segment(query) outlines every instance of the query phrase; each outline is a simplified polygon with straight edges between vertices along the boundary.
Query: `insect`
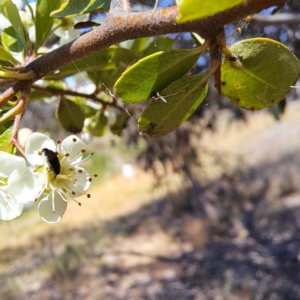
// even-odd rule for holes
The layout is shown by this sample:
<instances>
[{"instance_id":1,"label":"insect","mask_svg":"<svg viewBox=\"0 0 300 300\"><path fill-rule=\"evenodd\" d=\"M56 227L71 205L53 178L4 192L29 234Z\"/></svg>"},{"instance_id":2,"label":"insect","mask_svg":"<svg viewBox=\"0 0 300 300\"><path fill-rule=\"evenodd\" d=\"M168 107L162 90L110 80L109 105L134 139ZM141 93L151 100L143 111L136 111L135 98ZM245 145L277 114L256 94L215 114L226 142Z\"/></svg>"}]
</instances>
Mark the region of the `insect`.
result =
<instances>
[{"instance_id":1,"label":"insect","mask_svg":"<svg viewBox=\"0 0 300 300\"><path fill-rule=\"evenodd\" d=\"M45 156L50 169L53 173L54 174L54 178L56 178L57 175L60 174L60 169L61 169L59 160L56 154L56 153L49 149L45 148L43 148L42 151L43 152Z\"/></svg>"}]
</instances>

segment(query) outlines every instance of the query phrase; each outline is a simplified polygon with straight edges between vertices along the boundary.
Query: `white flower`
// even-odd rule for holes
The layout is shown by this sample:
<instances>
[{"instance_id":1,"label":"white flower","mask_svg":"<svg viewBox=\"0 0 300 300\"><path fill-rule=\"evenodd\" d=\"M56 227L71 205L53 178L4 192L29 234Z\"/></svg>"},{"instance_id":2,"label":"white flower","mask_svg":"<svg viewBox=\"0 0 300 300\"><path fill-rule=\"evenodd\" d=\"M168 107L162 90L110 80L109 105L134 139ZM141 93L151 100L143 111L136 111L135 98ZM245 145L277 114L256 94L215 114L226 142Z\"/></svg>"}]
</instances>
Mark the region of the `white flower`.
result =
<instances>
[{"instance_id":1,"label":"white flower","mask_svg":"<svg viewBox=\"0 0 300 300\"><path fill-rule=\"evenodd\" d=\"M73 198L86 194L88 198L90 195L86 193L92 180L90 176L84 168L79 167L79 164L82 160L84 152L85 154L84 144L77 136L73 135L68 137L61 142L59 140L56 144L52 139L41 133L34 133L29 136L25 149L26 158L31 165L35 166L35 184L41 188L40 192L36 200L40 199L39 206L39 213L42 219L48 223L55 223L60 221L67 207L67 199L72 199L80 205L82 204Z\"/></svg>"},{"instance_id":2,"label":"white flower","mask_svg":"<svg viewBox=\"0 0 300 300\"><path fill-rule=\"evenodd\" d=\"M26 167L26 163L24 159L8 153L0 151L0 163L1 167L0 172L0 219L5 220L10 220L15 218L19 216L22 212L24 203L25 203L31 200L33 201L35 197L37 190L34 186L34 181L30 169Z\"/></svg>"}]
</instances>

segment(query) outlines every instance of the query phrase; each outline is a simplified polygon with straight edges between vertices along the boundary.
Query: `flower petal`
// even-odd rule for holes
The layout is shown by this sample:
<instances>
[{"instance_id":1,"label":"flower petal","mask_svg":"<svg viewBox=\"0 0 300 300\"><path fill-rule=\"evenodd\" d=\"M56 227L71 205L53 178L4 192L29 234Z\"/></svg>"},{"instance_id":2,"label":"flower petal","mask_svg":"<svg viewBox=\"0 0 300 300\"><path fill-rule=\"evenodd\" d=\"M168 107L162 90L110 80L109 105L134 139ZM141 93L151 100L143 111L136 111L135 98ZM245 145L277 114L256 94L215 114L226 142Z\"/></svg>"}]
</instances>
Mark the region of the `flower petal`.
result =
<instances>
[{"instance_id":1,"label":"flower petal","mask_svg":"<svg viewBox=\"0 0 300 300\"><path fill-rule=\"evenodd\" d=\"M0 151L0 166L1 164L0 173L0 177L8 178L11 173L15 170L20 170L25 169L26 165L26 164L25 160L21 157L16 156L8 153L6 152Z\"/></svg>"},{"instance_id":2,"label":"flower petal","mask_svg":"<svg viewBox=\"0 0 300 300\"><path fill-rule=\"evenodd\" d=\"M51 149L49 150L56 151L56 143L51 139L47 136L41 133L35 132L29 136L29 137L27 142L25 146L25 151L26 157L29 163L33 165L43 165L45 161L44 157L38 154L44 148Z\"/></svg>"},{"instance_id":3,"label":"flower petal","mask_svg":"<svg viewBox=\"0 0 300 300\"><path fill-rule=\"evenodd\" d=\"M3 220L11 220L17 217L22 213L23 209L23 204L20 203L15 199L13 197L7 198L7 194L1 190L0 195L0 219Z\"/></svg>"},{"instance_id":4,"label":"flower petal","mask_svg":"<svg viewBox=\"0 0 300 300\"><path fill-rule=\"evenodd\" d=\"M85 194L89 187L91 182L87 179L90 177L86 170L83 168L78 167L75 171L76 171L76 174L72 177L77 180L75 184L71 183L71 182L66 180L65 183L66 187L71 191L75 192L75 194L73 195L69 195L73 198L75 198Z\"/></svg>"},{"instance_id":5,"label":"flower petal","mask_svg":"<svg viewBox=\"0 0 300 300\"><path fill-rule=\"evenodd\" d=\"M30 201L34 201L38 196L45 185L45 181L44 177L39 174L33 173L32 169L26 168L21 172L15 170L11 175L8 180L7 185L7 191L20 203L26 203Z\"/></svg>"},{"instance_id":6,"label":"flower petal","mask_svg":"<svg viewBox=\"0 0 300 300\"><path fill-rule=\"evenodd\" d=\"M76 136L74 135L72 135L64 139L61 145L62 153L64 154L68 153L69 154L68 159L69 161L75 163L79 163L81 160L82 156L81 149L82 151L85 147L84 143Z\"/></svg>"},{"instance_id":7,"label":"flower petal","mask_svg":"<svg viewBox=\"0 0 300 300\"><path fill-rule=\"evenodd\" d=\"M59 194L55 192L52 192L42 199L39 204L39 212L41 219L47 223L55 223L60 222L66 210L67 206L67 202L63 200ZM55 212L53 212L53 207L55 208Z\"/></svg>"}]
</instances>

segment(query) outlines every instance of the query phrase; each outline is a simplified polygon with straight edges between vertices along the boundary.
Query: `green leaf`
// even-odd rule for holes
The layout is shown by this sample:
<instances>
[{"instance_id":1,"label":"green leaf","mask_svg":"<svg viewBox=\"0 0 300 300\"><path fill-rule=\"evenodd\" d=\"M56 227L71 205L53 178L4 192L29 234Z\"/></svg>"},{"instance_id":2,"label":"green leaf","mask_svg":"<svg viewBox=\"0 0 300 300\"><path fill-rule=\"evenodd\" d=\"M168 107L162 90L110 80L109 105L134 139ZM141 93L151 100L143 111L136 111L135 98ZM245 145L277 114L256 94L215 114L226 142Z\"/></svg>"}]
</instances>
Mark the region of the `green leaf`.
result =
<instances>
[{"instance_id":1,"label":"green leaf","mask_svg":"<svg viewBox=\"0 0 300 300\"><path fill-rule=\"evenodd\" d=\"M153 91L160 91L174 81L180 78L187 73L196 62L203 49L197 48L192 49L186 49L172 50L164 52L158 52L144 58L125 71L115 84L115 93L126 103L137 103L141 101L146 100Z\"/></svg>"},{"instance_id":2,"label":"green leaf","mask_svg":"<svg viewBox=\"0 0 300 300\"><path fill-rule=\"evenodd\" d=\"M10 141L12 136L13 128L13 121L10 121L4 124L1 124L0 129L0 134L1 132L0 139L0 150L3 151Z\"/></svg>"},{"instance_id":3,"label":"green leaf","mask_svg":"<svg viewBox=\"0 0 300 300\"><path fill-rule=\"evenodd\" d=\"M81 132L82 129L84 124L84 120L85 118L83 113L79 105L75 104L74 102L64 98L62 98L59 105L57 113L59 119L61 123L65 130L72 133L77 133Z\"/></svg>"},{"instance_id":4,"label":"green leaf","mask_svg":"<svg viewBox=\"0 0 300 300\"><path fill-rule=\"evenodd\" d=\"M97 110L89 105L88 102L86 98L78 97L72 97L72 101L79 106L80 106L80 108L83 113L85 118L89 118L95 115L98 110Z\"/></svg>"},{"instance_id":5,"label":"green leaf","mask_svg":"<svg viewBox=\"0 0 300 300\"><path fill-rule=\"evenodd\" d=\"M107 127L108 121L107 117L105 116L103 112L99 112L99 110L96 114L91 120L87 127L88 132L95 136L99 137L104 135Z\"/></svg>"},{"instance_id":6,"label":"green leaf","mask_svg":"<svg viewBox=\"0 0 300 300\"><path fill-rule=\"evenodd\" d=\"M153 41L149 44L143 52L143 56L149 55L155 53L155 52L171 50L176 40L166 37L161 37L159 38L155 37Z\"/></svg>"},{"instance_id":7,"label":"green leaf","mask_svg":"<svg viewBox=\"0 0 300 300\"><path fill-rule=\"evenodd\" d=\"M6 50L3 46L0 45L0 64L3 66L14 66L19 64L19 62L14 58L10 52Z\"/></svg>"},{"instance_id":8,"label":"green leaf","mask_svg":"<svg viewBox=\"0 0 300 300\"><path fill-rule=\"evenodd\" d=\"M226 55L221 68L221 75L222 93L229 98L235 104L243 108L254 110L269 107L281 101L289 91L291 87L297 80L300 74L300 69L297 57L290 51L290 49L281 43L267 38L254 38L241 41L231 46L229 51Z\"/></svg>"},{"instance_id":9,"label":"green leaf","mask_svg":"<svg viewBox=\"0 0 300 300\"><path fill-rule=\"evenodd\" d=\"M35 51L36 53L39 48L42 44L43 44L50 33L54 22L54 20L50 15L51 12L59 7L61 1L37 0L36 5L35 27L36 35Z\"/></svg>"},{"instance_id":10,"label":"green leaf","mask_svg":"<svg viewBox=\"0 0 300 300\"><path fill-rule=\"evenodd\" d=\"M138 126L140 134L147 137L156 138L160 137L169 133L178 127L191 116L204 99L207 93L208 88L207 81L207 73L204 74L191 76L182 78L174 82L161 92L160 95L167 101L165 102L159 98L151 101L138 120Z\"/></svg>"},{"instance_id":11,"label":"green leaf","mask_svg":"<svg viewBox=\"0 0 300 300\"><path fill-rule=\"evenodd\" d=\"M181 0L179 8L179 17L177 18L177 22L180 23L202 18L226 10L244 2L244 0L224 0L220 1L202 0Z\"/></svg>"},{"instance_id":12,"label":"green leaf","mask_svg":"<svg viewBox=\"0 0 300 300\"><path fill-rule=\"evenodd\" d=\"M27 100L27 102L30 102L38 100L40 101L45 99L46 98L52 97L54 95L51 93L46 91L34 90L30 93L30 94Z\"/></svg>"},{"instance_id":13,"label":"green leaf","mask_svg":"<svg viewBox=\"0 0 300 300\"><path fill-rule=\"evenodd\" d=\"M118 113L115 123L110 126L110 129L112 133L116 135L120 135L123 129L124 129L129 118L129 114L125 112L121 112L119 115Z\"/></svg>"},{"instance_id":14,"label":"green leaf","mask_svg":"<svg viewBox=\"0 0 300 300\"><path fill-rule=\"evenodd\" d=\"M110 0L68 0L60 6L60 8L56 10L51 13L51 17L59 18L70 17L83 14L89 13L100 12L104 12L109 10L110 6Z\"/></svg>"},{"instance_id":15,"label":"green leaf","mask_svg":"<svg viewBox=\"0 0 300 300\"><path fill-rule=\"evenodd\" d=\"M46 76L46 80L52 79L56 80L65 78L65 77L73 75L79 72L87 71L90 72L118 69L120 65L127 65L132 62L135 58L135 56L130 50L122 48L116 48L112 47L112 48L105 49L94 54L77 61L62 68L58 74L51 74Z\"/></svg>"},{"instance_id":16,"label":"green leaf","mask_svg":"<svg viewBox=\"0 0 300 300\"><path fill-rule=\"evenodd\" d=\"M16 32L14 28L11 26L3 30L1 37L3 46L8 50L12 52L21 52L24 50L22 42L19 36Z\"/></svg>"},{"instance_id":17,"label":"green leaf","mask_svg":"<svg viewBox=\"0 0 300 300\"><path fill-rule=\"evenodd\" d=\"M18 36L22 42L23 48L26 49L29 41L28 35L26 30L22 22L17 8L15 4L10 0L0 0L0 13L2 14L9 20Z\"/></svg>"}]
</instances>

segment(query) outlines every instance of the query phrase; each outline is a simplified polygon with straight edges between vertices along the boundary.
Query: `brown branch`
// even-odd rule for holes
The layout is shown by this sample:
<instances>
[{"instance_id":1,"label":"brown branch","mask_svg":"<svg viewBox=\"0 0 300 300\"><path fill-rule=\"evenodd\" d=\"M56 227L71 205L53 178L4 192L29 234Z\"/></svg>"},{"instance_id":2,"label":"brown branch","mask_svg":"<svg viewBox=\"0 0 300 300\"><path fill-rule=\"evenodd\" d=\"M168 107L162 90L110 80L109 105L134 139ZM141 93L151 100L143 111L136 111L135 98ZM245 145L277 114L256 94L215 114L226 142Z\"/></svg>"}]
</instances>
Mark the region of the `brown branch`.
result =
<instances>
[{"instance_id":1,"label":"brown branch","mask_svg":"<svg viewBox=\"0 0 300 300\"><path fill-rule=\"evenodd\" d=\"M285 3L285 0L248 0L242 4L228 10L200 20L179 24L176 23L176 18L178 14L178 8L174 7L159 9L154 12L150 11L134 13L132 12L113 13L108 15L103 25L82 36L76 40L57 49L43 56L39 57L27 65L27 70L33 70L37 75L36 80L43 77L47 74L59 69L64 66L114 44L131 39L153 36L164 35L169 33L188 32L192 32L197 31L204 39L210 39L214 37L224 25L228 24L252 14L254 14L268 7Z\"/></svg>"}]
</instances>

